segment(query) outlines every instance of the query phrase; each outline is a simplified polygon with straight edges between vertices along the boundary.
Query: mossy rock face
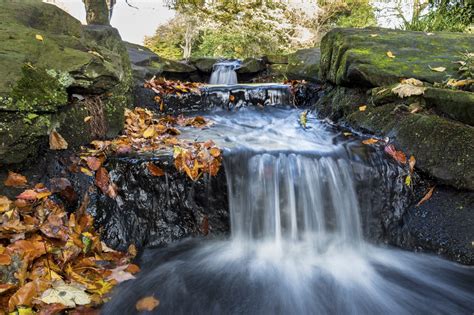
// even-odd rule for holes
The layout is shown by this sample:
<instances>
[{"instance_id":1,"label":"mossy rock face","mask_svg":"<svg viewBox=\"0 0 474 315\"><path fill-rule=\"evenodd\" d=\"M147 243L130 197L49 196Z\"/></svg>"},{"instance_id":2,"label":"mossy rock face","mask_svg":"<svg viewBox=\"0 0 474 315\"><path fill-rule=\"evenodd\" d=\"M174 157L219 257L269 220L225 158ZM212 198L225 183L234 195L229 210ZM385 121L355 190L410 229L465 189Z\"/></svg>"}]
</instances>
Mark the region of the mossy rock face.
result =
<instances>
[{"instance_id":1,"label":"mossy rock face","mask_svg":"<svg viewBox=\"0 0 474 315\"><path fill-rule=\"evenodd\" d=\"M103 101L106 124L109 128L107 136L114 136L122 129L124 108L132 103L131 98L132 76L128 53L116 29L108 26L82 26L81 23L57 7L38 0L0 0L0 79L0 164L21 163L37 155L41 146L47 148L48 134L53 129L57 129L71 146L87 143L93 137L83 127L84 117L92 113L80 111L70 103L72 94L80 94L86 97L99 95Z\"/></svg>"},{"instance_id":2,"label":"mossy rock face","mask_svg":"<svg viewBox=\"0 0 474 315\"><path fill-rule=\"evenodd\" d=\"M474 93L466 91L460 91L435 88L428 88L425 92L423 96L428 106L434 109L435 111L452 119L474 126Z\"/></svg>"},{"instance_id":3,"label":"mossy rock face","mask_svg":"<svg viewBox=\"0 0 474 315\"><path fill-rule=\"evenodd\" d=\"M191 65L195 66L198 70L207 74L208 74L212 73L214 64L218 62L221 59L217 58L200 57L198 58L190 58L189 62L190 62Z\"/></svg>"},{"instance_id":4,"label":"mossy rock face","mask_svg":"<svg viewBox=\"0 0 474 315\"><path fill-rule=\"evenodd\" d=\"M289 61L288 55L267 55L262 58L269 64L288 64L288 60Z\"/></svg>"},{"instance_id":5,"label":"mossy rock face","mask_svg":"<svg viewBox=\"0 0 474 315\"><path fill-rule=\"evenodd\" d=\"M240 68L235 71L239 74L255 74L264 71L266 68L264 63L262 59L251 58L247 58L243 60L243 61Z\"/></svg>"},{"instance_id":6,"label":"mossy rock face","mask_svg":"<svg viewBox=\"0 0 474 315\"><path fill-rule=\"evenodd\" d=\"M398 82L403 78L416 78L429 83L441 82L449 76L456 78L459 66L453 62L461 60L460 53L467 51L474 51L474 35L442 32L434 34L421 32L413 32L378 28L356 29L341 28L332 30L324 36L321 45L321 78L338 85L355 86L377 86L388 85ZM443 66L446 71L438 72L430 69ZM390 58L386 52L390 52L396 57Z\"/></svg>"},{"instance_id":7,"label":"mossy rock face","mask_svg":"<svg viewBox=\"0 0 474 315\"><path fill-rule=\"evenodd\" d=\"M298 80L303 79L310 81L315 82L319 81L319 74L320 56L321 56L319 48L310 48L308 49L303 49L289 55L288 56L288 60L287 75L289 79L294 79Z\"/></svg>"},{"instance_id":8,"label":"mossy rock face","mask_svg":"<svg viewBox=\"0 0 474 315\"><path fill-rule=\"evenodd\" d=\"M474 127L429 113L411 113L398 103L390 103L378 106L373 106L368 102L368 94L363 90L354 89L343 87L334 87L325 94L316 104L316 109L320 116L347 123L354 128L375 134L382 137L389 137L395 142L398 149L402 150L408 155L414 155L416 159L416 167L425 173L435 178L440 182L461 189L474 190ZM364 112L357 109L363 103L367 104L367 108Z\"/></svg>"}]
</instances>

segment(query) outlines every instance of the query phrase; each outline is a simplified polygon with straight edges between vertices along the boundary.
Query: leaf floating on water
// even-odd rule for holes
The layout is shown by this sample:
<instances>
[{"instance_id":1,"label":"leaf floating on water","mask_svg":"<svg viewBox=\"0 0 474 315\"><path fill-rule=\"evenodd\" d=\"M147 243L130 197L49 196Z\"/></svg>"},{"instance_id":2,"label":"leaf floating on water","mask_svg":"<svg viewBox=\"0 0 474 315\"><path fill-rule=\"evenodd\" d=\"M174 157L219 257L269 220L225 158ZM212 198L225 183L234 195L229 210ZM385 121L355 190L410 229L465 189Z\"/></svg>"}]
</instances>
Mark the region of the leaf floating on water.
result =
<instances>
[{"instance_id":1,"label":"leaf floating on water","mask_svg":"<svg viewBox=\"0 0 474 315\"><path fill-rule=\"evenodd\" d=\"M367 107L366 105L362 105L360 106L359 107L359 111L363 111L361 112L366 111Z\"/></svg>"},{"instance_id":2,"label":"leaf floating on water","mask_svg":"<svg viewBox=\"0 0 474 315\"><path fill-rule=\"evenodd\" d=\"M133 274L125 270L128 268L128 265L124 265L115 268L110 271L112 272L106 279L107 281L114 280L118 282L116 283L120 283L129 280L135 279L136 277L132 275Z\"/></svg>"},{"instance_id":3,"label":"leaf floating on water","mask_svg":"<svg viewBox=\"0 0 474 315\"><path fill-rule=\"evenodd\" d=\"M4 185L10 187L22 187L26 186L27 182L27 178L24 176L18 173L12 172L14 171L10 171L9 170L7 179L4 181Z\"/></svg>"},{"instance_id":4,"label":"leaf floating on water","mask_svg":"<svg viewBox=\"0 0 474 315\"><path fill-rule=\"evenodd\" d=\"M435 188L435 186L434 186L429 189L429 190L421 200L417 203L416 207L420 206L422 204L431 198L434 190Z\"/></svg>"},{"instance_id":5,"label":"leaf floating on water","mask_svg":"<svg viewBox=\"0 0 474 315\"><path fill-rule=\"evenodd\" d=\"M235 96L234 95L230 95L229 97L229 101L232 102L236 101L235 100Z\"/></svg>"},{"instance_id":6,"label":"leaf floating on water","mask_svg":"<svg viewBox=\"0 0 474 315\"><path fill-rule=\"evenodd\" d=\"M363 140L362 143L366 145L371 145L376 143L380 140L373 138L368 138L370 139Z\"/></svg>"},{"instance_id":7,"label":"leaf floating on water","mask_svg":"<svg viewBox=\"0 0 474 315\"><path fill-rule=\"evenodd\" d=\"M397 151L394 145L390 144L391 145L387 145L384 149L384 151L397 161L402 164L406 164L407 160L406 155L401 151Z\"/></svg>"},{"instance_id":8,"label":"leaf floating on water","mask_svg":"<svg viewBox=\"0 0 474 315\"><path fill-rule=\"evenodd\" d=\"M391 51L387 51L386 54L389 58L395 58L396 57Z\"/></svg>"},{"instance_id":9,"label":"leaf floating on water","mask_svg":"<svg viewBox=\"0 0 474 315\"><path fill-rule=\"evenodd\" d=\"M49 141L50 149L53 150L64 150L68 148L68 144L64 138L57 132L53 130L53 132L52 130L49 137Z\"/></svg>"},{"instance_id":10,"label":"leaf floating on water","mask_svg":"<svg viewBox=\"0 0 474 315\"><path fill-rule=\"evenodd\" d=\"M414 156L412 154L409 159L409 163L410 173L413 173L415 164L416 164L416 160Z\"/></svg>"},{"instance_id":11,"label":"leaf floating on water","mask_svg":"<svg viewBox=\"0 0 474 315\"><path fill-rule=\"evenodd\" d=\"M141 299L138 301L137 300L136 307L137 311L151 311L155 309L159 304L160 303L158 299L154 298L153 296L149 296Z\"/></svg>"},{"instance_id":12,"label":"leaf floating on water","mask_svg":"<svg viewBox=\"0 0 474 315\"><path fill-rule=\"evenodd\" d=\"M154 164L155 163L150 162L147 164L147 168L151 175L154 176L161 176L165 175L165 172L159 167Z\"/></svg>"},{"instance_id":13,"label":"leaf floating on water","mask_svg":"<svg viewBox=\"0 0 474 315\"><path fill-rule=\"evenodd\" d=\"M307 119L308 111L305 111L301 113L300 116L299 122L301 126L305 129L307 126Z\"/></svg>"},{"instance_id":14,"label":"leaf floating on water","mask_svg":"<svg viewBox=\"0 0 474 315\"><path fill-rule=\"evenodd\" d=\"M444 67L434 67L434 68L430 66L430 68L429 66L430 70L437 72L443 72L447 69Z\"/></svg>"}]
</instances>

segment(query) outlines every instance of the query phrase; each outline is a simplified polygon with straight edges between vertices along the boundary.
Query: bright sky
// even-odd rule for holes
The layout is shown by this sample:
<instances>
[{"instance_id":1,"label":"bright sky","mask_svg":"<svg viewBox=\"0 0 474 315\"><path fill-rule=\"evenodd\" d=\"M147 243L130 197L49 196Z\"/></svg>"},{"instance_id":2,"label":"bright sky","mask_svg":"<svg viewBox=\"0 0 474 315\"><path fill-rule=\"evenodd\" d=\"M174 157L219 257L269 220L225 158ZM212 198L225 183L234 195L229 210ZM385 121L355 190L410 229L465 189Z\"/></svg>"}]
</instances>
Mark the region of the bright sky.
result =
<instances>
[{"instance_id":1,"label":"bright sky","mask_svg":"<svg viewBox=\"0 0 474 315\"><path fill-rule=\"evenodd\" d=\"M111 24L119 30L123 40L138 44L142 44L145 36L153 35L158 25L163 24L174 16L174 11L169 9L163 5L163 1L159 0L129 0L129 3L140 9L135 9L128 6L124 0L118 0L114 8ZM85 24L85 10L82 0L46 0L46 2L54 3Z\"/></svg>"}]
</instances>

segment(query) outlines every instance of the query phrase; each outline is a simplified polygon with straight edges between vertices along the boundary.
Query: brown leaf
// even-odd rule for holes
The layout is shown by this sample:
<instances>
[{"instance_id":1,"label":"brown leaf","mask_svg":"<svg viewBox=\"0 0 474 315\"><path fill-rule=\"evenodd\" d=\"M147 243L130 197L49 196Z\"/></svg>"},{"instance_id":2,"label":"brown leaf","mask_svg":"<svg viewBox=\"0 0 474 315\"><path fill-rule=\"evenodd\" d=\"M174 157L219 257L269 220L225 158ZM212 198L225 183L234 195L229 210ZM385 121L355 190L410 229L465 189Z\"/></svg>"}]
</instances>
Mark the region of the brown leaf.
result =
<instances>
[{"instance_id":1,"label":"brown leaf","mask_svg":"<svg viewBox=\"0 0 474 315\"><path fill-rule=\"evenodd\" d=\"M214 147L210 149L209 152L212 156L216 158L220 156L221 154L221 150L215 147Z\"/></svg>"},{"instance_id":2,"label":"brown leaf","mask_svg":"<svg viewBox=\"0 0 474 315\"><path fill-rule=\"evenodd\" d=\"M95 175L95 183L98 188L105 194L107 194L109 187L109 183L110 183L108 171L103 167L100 167L97 171Z\"/></svg>"},{"instance_id":3,"label":"brown leaf","mask_svg":"<svg viewBox=\"0 0 474 315\"><path fill-rule=\"evenodd\" d=\"M41 307L40 311L36 314L39 315L52 315L61 314L64 309L68 308L64 305L59 303L54 303L52 304L47 304Z\"/></svg>"},{"instance_id":4,"label":"brown leaf","mask_svg":"<svg viewBox=\"0 0 474 315\"><path fill-rule=\"evenodd\" d=\"M64 138L57 132L53 130L53 132L52 130L49 137L49 141L50 149L53 150L63 150L68 148L68 144Z\"/></svg>"},{"instance_id":5,"label":"brown leaf","mask_svg":"<svg viewBox=\"0 0 474 315\"><path fill-rule=\"evenodd\" d=\"M397 151L394 145L390 144L385 147L384 150L387 153L394 159L400 163L404 165L407 161L406 155L401 151Z\"/></svg>"},{"instance_id":6,"label":"brown leaf","mask_svg":"<svg viewBox=\"0 0 474 315\"><path fill-rule=\"evenodd\" d=\"M36 191L31 189L30 189L23 191L20 195L16 196L17 199L32 200L36 200L38 195Z\"/></svg>"},{"instance_id":7,"label":"brown leaf","mask_svg":"<svg viewBox=\"0 0 474 315\"><path fill-rule=\"evenodd\" d=\"M148 296L143 298L138 301L137 300L136 307L137 311L151 311L155 309L159 304L160 303L158 299L157 299L152 296Z\"/></svg>"},{"instance_id":8,"label":"brown leaf","mask_svg":"<svg viewBox=\"0 0 474 315\"><path fill-rule=\"evenodd\" d=\"M88 157L87 156L86 162L88 166L92 171L96 171L101 167L102 163L102 161L96 157L92 156Z\"/></svg>"},{"instance_id":9,"label":"brown leaf","mask_svg":"<svg viewBox=\"0 0 474 315\"><path fill-rule=\"evenodd\" d=\"M416 160L414 156L412 155L411 157L410 155L409 162L410 173L413 173L415 164L416 164Z\"/></svg>"},{"instance_id":10,"label":"brown leaf","mask_svg":"<svg viewBox=\"0 0 474 315\"><path fill-rule=\"evenodd\" d=\"M0 254L0 265L10 265L11 263L11 256L7 254Z\"/></svg>"},{"instance_id":11,"label":"brown leaf","mask_svg":"<svg viewBox=\"0 0 474 315\"><path fill-rule=\"evenodd\" d=\"M12 201L8 199L8 198L4 196L0 196L0 213L2 213L8 211L10 208Z\"/></svg>"},{"instance_id":12,"label":"brown leaf","mask_svg":"<svg viewBox=\"0 0 474 315\"><path fill-rule=\"evenodd\" d=\"M366 105L362 105L360 106L359 107L359 111L364 111L368 108L367 107Z\"/></svg>"},{"instance_id":13,"label":"brown leaf","mask_svg":"<svg viewBox=\"0 0 474 315\"><path fill-rule=\"evenodd\" d=\"M148 169L152 176L161 176L165 175L165 172L159 167L154 164L155 163L149 162L147 165L147 169Z\"/></svg>"},{"instance_id":14,"label":"brown leaf","mask_svg":"<svg viewBox=\"0 0 474 315\"><path fill-rule=\"evenodd\" d=\"M434 190L435 188L435 186L434 186L432 187L431 187L425 195L416 205L417 208L419 206L431 198Z\"/></svg>"},{"instance_id":15,"label":"brown leaf","mask_svg":"<svg viewBox=\"0 0 474 315\"><path fill-rule=\"evenodd\" d=\"M135 257L137 254L137 250L135 245L134 244L130 244L127 251L132 257Z\"/></svg>"},{"instance_id":16,"label":"brown leaf","mask_svg":"<svg viewBox=\"0 0 474 315\"><path fill-rule=\"evenodd\" d=\"M20 174L10 171L9 170L7 179L4 181L4 185L6 186L13 187L22 187L26 186L27 182L27 178L24 176Z\"/></svg>"},{"instance_id":17,"label":"brown leaf","mask_svg":"<svg viewBox=\"0 0 474 315\"><path fill-rule=\"evenodd\" d=\"M31 306L32 300L37 297L45 290L46 290L49 285L47 281L41 280L35 280L27 283L15 292L10 298L8 303L9 307L9 311L12 312L15 310L16 306Z\"/></svg>"}]
</instances>

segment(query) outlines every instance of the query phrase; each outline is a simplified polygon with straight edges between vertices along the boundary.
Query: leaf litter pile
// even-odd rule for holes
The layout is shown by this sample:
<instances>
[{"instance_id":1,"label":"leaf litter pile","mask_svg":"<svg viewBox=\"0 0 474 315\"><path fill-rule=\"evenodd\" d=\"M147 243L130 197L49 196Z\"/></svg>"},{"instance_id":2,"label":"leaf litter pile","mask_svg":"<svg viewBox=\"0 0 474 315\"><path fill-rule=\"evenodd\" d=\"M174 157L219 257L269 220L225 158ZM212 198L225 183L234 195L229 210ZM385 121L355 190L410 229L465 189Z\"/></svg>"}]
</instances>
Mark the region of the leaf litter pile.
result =
<instances>
[{"instance_id":1,"label":"leaf litter pile","mask_svg":"<svg viewBox=\"0 0 474 315\"><path fill-rule=\"evenodd\" d=\"M126 253L113 250L100 241L100 236L93 227L93 218L86 211L88 200L87 194L82 204L74 213L67 213L56 195L77 198L68 179L64 178L52 178L48 187L41 183L31 186L25 176L10 171L4 186L26 189L13 200L0 195L0 313L27 314L56 314L66 311L70 314L93 314L107 299L112 288L119 283L133 278L140 268L131 263L137 251L132 244ZM110 141L93 141L90 148L84 148L78 157L73 158L70 170L94 177L96 185L102 193L112 198L117 197L117 188L110 178L107 170L102 166L109 155L172 149L175 167L194 181L205 173L216 175L221 165L221 151L212 141L200 142L189 141L176 137L181 133L178 127L190 127L203 128L212 124L203 117L155 117L152 112L141 108L126 111L124 134ZM137 302L137 310L151 310L159 305L159 301L153 297L145 297ZM165 172L152 162L147 167L152 176L162 176Z\"/></svg>"},{"instance_id":2,"label":"leaf litter pile","mask_svg":"<svg viewBox=\"0 0 474 315\"><path fill-rule=\"evenodd\" d=\"M92 217L85 212L87 197L81 207L72 214L68 214L62 205L54 200L54 194L66 189L65 185L53 185L51 190L41 183L19 194L14 201L0 195L0 315L3 311L15 314L33 314L36 310L43 314L55 314L71 308L76 314L91 313L107 299L107 295L114 286L123 281L134 278L133 274L139 271L139 267L130 263L136 253L132 245L127 254L112 250L100 241L99 234L94 230ZM24 187L27 181L24 176L11 172L4 185L15 187Z\"/></svg>"}]
</instances>

